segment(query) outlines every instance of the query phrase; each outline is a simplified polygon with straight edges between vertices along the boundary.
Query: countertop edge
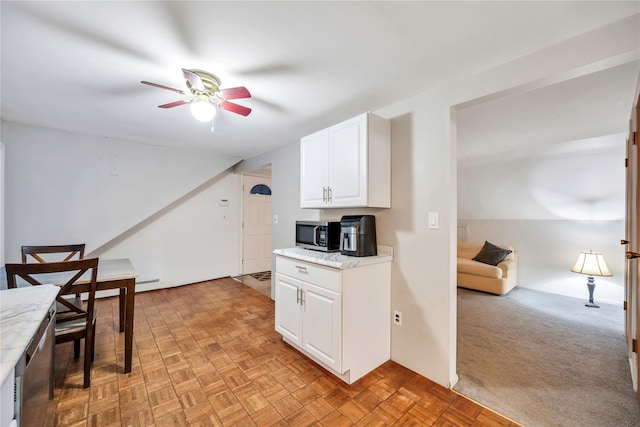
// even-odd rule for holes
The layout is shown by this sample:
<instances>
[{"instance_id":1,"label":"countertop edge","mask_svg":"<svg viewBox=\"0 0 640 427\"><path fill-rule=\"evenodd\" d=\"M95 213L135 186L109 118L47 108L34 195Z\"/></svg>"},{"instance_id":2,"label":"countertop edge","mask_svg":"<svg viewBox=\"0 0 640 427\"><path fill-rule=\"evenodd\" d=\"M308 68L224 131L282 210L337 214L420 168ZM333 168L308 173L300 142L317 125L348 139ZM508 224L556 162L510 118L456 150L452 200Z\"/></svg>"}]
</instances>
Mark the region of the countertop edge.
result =
<instances>
[{"instance_id":1,"label":"countertop edge","mask_svg":"<svg viewBox=\"0 0 640 427\"><path fill-rule=\"evenodd\" d=\"M338 269L344 269L355 268L378 263L389 262L393 260L393 247L378 245L378 255L367 257L354 257L342 255L338 252L333 252L329 253L301 248L300 247L276 249L272 252L276 255L313 263Z\"/></svg>"}]
</instances>

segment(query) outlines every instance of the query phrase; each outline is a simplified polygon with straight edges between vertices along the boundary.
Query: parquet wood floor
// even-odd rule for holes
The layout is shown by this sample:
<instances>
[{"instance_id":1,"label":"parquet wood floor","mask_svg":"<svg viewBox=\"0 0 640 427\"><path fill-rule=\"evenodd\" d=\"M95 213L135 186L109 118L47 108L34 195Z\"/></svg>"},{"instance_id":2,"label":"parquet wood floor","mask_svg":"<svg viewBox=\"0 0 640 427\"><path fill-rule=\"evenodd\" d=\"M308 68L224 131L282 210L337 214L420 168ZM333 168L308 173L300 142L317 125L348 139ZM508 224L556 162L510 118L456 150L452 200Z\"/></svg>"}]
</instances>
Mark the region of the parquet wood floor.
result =
<instances>
[{"instance_id":1,"label":"parquet wood floor","mask_svg":"<svg viewBox=\"0 0 640 427\"><path fill-rule=\"evenodd\" d=\"M350 387L284 343L274 329L274 303L267 297L233 279L221 279L181 287L141 293L136 296L133 368L130 374L122 373L124 340L117 327L118 298L99 299L96 350L90 389L83 389L82 359L73 360L71 343L56 346L55 395L48 407L47 426L83 426L100 427L123 426L327 426L513 426L517 425L489 410L391 361L386 363Z\"/></svg>"}]
</instances>

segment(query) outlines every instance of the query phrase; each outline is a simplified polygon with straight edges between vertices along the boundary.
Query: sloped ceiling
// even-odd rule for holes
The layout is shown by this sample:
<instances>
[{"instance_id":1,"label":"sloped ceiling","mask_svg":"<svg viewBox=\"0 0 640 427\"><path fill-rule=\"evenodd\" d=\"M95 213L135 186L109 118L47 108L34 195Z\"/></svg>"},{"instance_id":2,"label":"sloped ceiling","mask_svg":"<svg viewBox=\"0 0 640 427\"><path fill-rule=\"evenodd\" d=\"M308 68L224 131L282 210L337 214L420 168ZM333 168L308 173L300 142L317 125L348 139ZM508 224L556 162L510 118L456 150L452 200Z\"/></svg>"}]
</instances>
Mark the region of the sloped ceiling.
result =
<instances>
[{"instance_id":1,"label":"sloped ceiling","mask_svg":"<svg viewBox=\"0 0 640 427\"><path fill-rule=\"evenodd\" d=\"M1 23L1 116L5 120L151 144L211 150L243 159L298 140L302 136L365 111L380 108L429 89L448 79L484 70L639 12L640 2L175 2L4 2L0 3ZM185 88L180 68L199 68L220 76L223 87L247 86L254 98L238 101L254 110L246 118L223 111L217 115L213 134L210 124L195 121L186 106L165 110L156 106L182 98L178 94L139 84L142 79L173 87ZM568 96L581 92L581 88L573 88Z\"/></svg>"},{"instance_id":2,"label":"sloped ceiling","mask_svg":"<svg viewBox=\"0 0 640 427\"><path fill-rule=\"evenodd\" d=\"M457 117L458 131L458 156L462 164L482 162L487 159L493 161L525 156L551 150L558 151L560 145L590 138L626 133L640 67L639 60L531 91L460 110ZM624 142L624 134L618 142Z\"/></svg>"}]
</instances>

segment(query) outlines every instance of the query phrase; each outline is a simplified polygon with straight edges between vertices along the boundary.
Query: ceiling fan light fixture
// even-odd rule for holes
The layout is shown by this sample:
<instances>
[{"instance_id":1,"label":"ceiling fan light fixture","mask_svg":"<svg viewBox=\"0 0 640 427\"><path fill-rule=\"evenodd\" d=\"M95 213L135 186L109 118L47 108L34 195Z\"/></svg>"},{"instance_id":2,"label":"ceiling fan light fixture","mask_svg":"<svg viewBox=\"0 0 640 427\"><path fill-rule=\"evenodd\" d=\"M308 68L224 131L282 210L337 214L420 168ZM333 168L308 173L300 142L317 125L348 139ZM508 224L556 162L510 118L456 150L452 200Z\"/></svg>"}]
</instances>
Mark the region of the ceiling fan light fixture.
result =
<instances>
[{"instance_id":1,"label":"ceiling fan light fixture","mask_svg":"<svg viewBox=\"0 0 640 427\"><path fill-rule=\"evenodd\" d=\"M216 108L210 101L206 101L196 101L192 102L190 106L190 110L194 118L200 121L205 122L212 121L216 113Z\"/></svg>"},{"instance_id":2,"label":"ceiling fan light fixture","mask_svg":"<svg viewBox=\"0 0 640 427\"><path fill-rule=\"evenodd\" d=\"M212 121L217 112L217 108L244 116L250 115L252 109L229 101L230 100L251 98L251 93L243 86L231 88L220 88L220 79L216 76L201 70L191 69L182 69L188 91L186 91L159 84L146 81L140 83L175 92L184 95L190 95L192 99L185 99L160 105L157 107L166 109L188 104L190 104L191 113L198 120L204 122Z\"/></svg>"}]
</instances>

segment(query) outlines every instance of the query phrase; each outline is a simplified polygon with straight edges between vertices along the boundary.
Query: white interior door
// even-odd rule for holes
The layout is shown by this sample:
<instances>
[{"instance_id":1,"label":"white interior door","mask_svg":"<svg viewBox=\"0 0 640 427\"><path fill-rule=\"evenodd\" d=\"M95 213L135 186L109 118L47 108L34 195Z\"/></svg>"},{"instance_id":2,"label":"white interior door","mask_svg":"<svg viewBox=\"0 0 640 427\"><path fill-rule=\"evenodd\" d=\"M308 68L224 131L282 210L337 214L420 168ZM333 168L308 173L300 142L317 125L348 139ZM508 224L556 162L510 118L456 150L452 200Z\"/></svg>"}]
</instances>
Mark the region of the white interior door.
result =
<instances>
[{"instance_id":1,"label":"white interior door","mask_svg":"<svg viewBox=\"0 0 640 427\"><path fill-rule=\"evenodd\" d=\"M632 351L633 345L633 341L637 336L637 313L638 309L637 298L637 269L632 268L638 263L633 260L627 260L625 268L625 299L627 306L625 321L625 333L627 337L633 385L637 390L637 368L638 364L637 353ZM626 251L631 252L637 252L637 217L637 171L638 167L637 162L637 146L633 144L633 133L628 141L627 152L627 191L626 242Z\"/></svg>"},{"instance_id":2,"label":"white interior door","mask_svg":"<svg viewBox=\"0 0 640 427\"><path fill-rule=\"evenodd\" d=\"M248 274L271 270L271 260L272 256L271 241L272 228L271 217L272 208L271 205L271 195L259 194L251 194L251 190L256 186L262 184L271 188L271 178L243 175L243 251L242 274Z\"/></svg>"},{"instance_id":3,"label":"white interior door","mask_svg":"<svg viewBox=\"0 0 640 427\"><path fill-rule=\"evenodd\" d=\"M638 327L640 324L640 291L639 287L640 263L638 256L640 252L640 226L638 216L640 212L640 153L638 145L640 141L640 135L639 131L640 121L640 97L639 97L631 120L633 133L630 139L630 159L629 159L631 187L631 209L630 216L627 220L630 227L630 235L627 253L629 255L628 267L629 285L632 290L632 294L635 302L632 313L632 327L633 335L638 341ZM636 352L632 353L634 358L632 366L632 375L634 380L639 403L640 405L640 382L638 378L640 371L640 360L636 347Z\"/></svg>"},{"instance_id":4,"label":"white interior door","mask_svg":"<svg viewBox=\"0 0 640 427\"><path fill-rule=\"evenodd\" d=\"M640 209L640 162L638 146L639 135L637 131L640 120L640 113L636 105L631 117L629 137L627 141L626 166L626 234L625 239L627 259L625 271L625 301L626 305L625 328L625 334L627 339L629 352L629 359L633 385L638 395L638 399L640 404L640 388L638 384L638 374L640 370L640 362L637 351L633 351L635 342L638 338L638 326L640 322L640 294L638 286L638 280L640 275L637 255L640 250L640 230L638 216Z\"/></svg>"}]
</instances>

